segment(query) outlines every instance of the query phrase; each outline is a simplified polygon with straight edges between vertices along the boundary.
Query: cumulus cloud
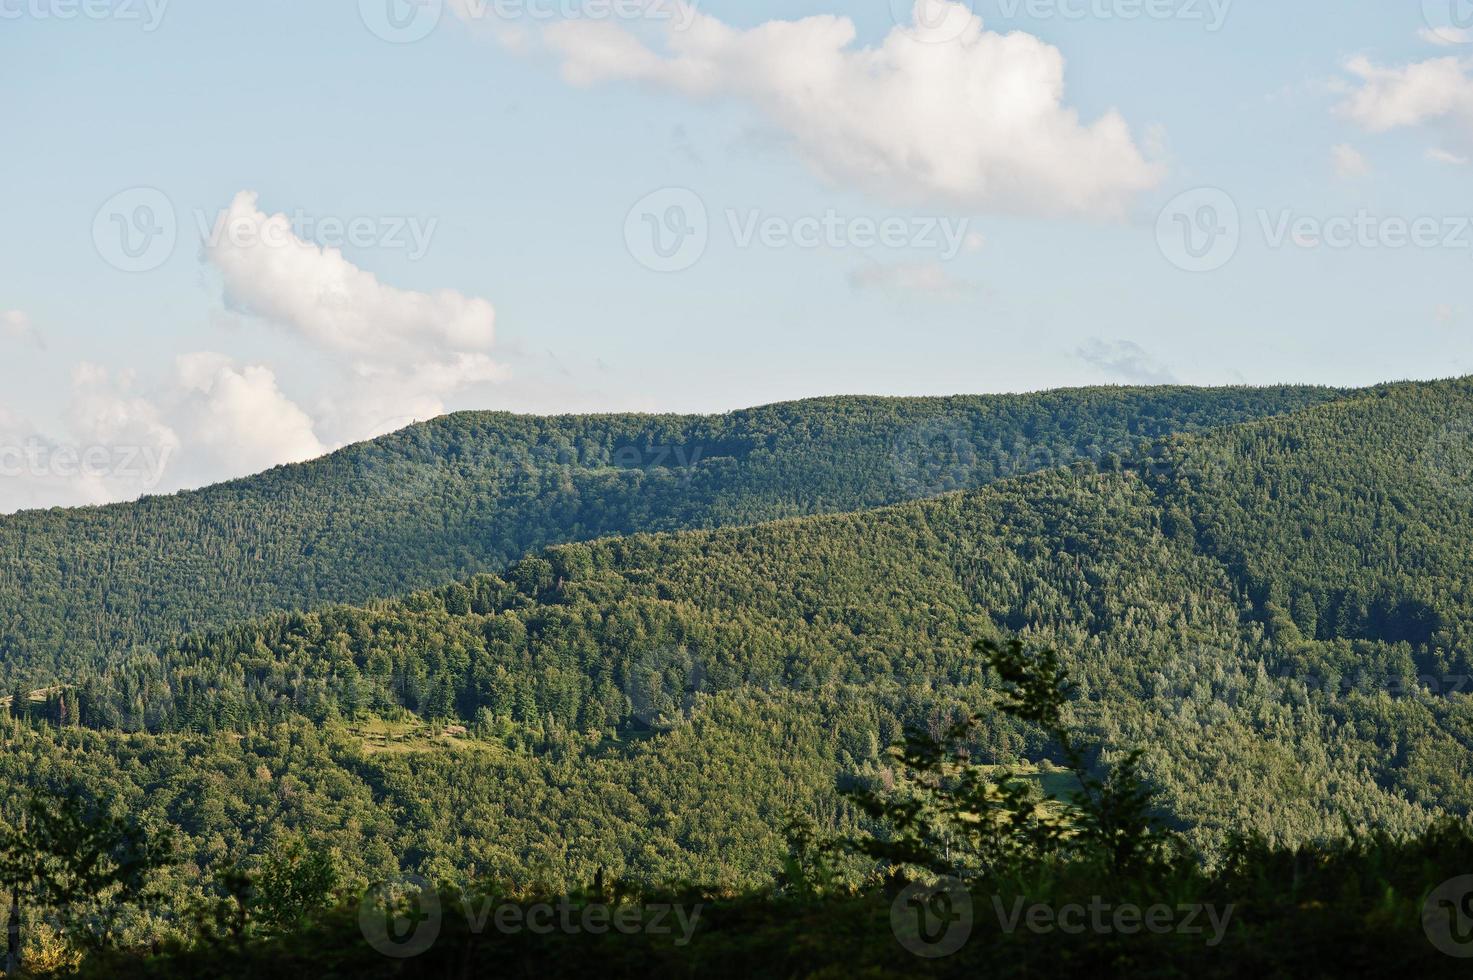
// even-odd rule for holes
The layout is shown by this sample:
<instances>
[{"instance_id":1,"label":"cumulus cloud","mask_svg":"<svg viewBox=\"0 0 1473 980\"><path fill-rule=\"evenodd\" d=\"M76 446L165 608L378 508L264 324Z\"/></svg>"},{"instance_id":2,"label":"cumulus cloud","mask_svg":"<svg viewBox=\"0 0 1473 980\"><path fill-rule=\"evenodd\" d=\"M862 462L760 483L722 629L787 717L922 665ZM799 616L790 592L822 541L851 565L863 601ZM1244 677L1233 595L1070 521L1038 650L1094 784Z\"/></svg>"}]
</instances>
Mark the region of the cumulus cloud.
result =
<instances>
[{"instance_id":1,"label":"cumulus cloud","mask_svg":"<svg viewBox=\"0 0 1473 980\"><path fill-rule=\"evenodd\" d=\"M180 441L156 404L136 392L136 382L129 371L114 372L86 362L72 372L69 408L55 425L45 428L0 408L0 512L55 506L93 505L134 498L161 489Z\"/></svg>"},{"instance_id":2,"label":"cumulus cloud","mask_svg":"<svg viewBox=\"0 0 1473 980\"><path fill-rule=\"evenodd\" d=\"M446 398L471 386L501 380L505 373L489 354L495 335L495 312L489 301L447 289L425 292L393 288L346 259L338 249L321 247L297 236L286 214L266 214L254 192L237 193L205 248L205 257L222 275L225 301L233 310L277 324L334 358L335 378L320 392L313 407L317 432L339 443L372 437L406 418L428 418L446 412ZM293 428L294 445L309 445L299 424Z\"/></svg>"},{"instance_id":3,"label":"cumulus cloud","mask_svg":"<svg viewBox=\"0 0 1473 980\"><path fill-rule=\"evenodd\" d=\"M298 236L286 214L266 214L253 192L238 193L204 245L204 259L220 273L225 302L237 327L265 320L301 339L330 360L308 402L300 404L283 390L273 369L209 351L182 355L148 384L144 396L133 374L84 363L74 370L69 407L48 432L0 409L0 510L118 501L225 480L320 456L347 442L368 438L446 412L445 398L469 386L501 380L505 373L489 354L494 338L494 311L489 301L450 290L423 292L394 288L347 260L338 249L321 247ZM0 340L33 338L36 332L23 312L0 313Z\"/></svg>"},{"instance_id":4,"label":"cumulus cloud","mask_svg":"<svg viewBox=\"0 0 1473 980\"><path fill-rule=\"evenodd\" d=\"M311 418L279 389L273 371L261 365L240 365L223 353L196 353L177 357L172 371L144 386L132 373L83 362L73 370L69 405L52 432L44 430L0 409L0 513L35 507L101 504L212 483L319 456L331 448L317 438Z\"/></svg>"},{"instance_id":5,"label":"cumulus cloud","mask_svg":"<svg viewBox=\"0 0 1473 980\"><path fill-rule=\"evenodd\" d=\"M1360 84L1338 108L1342 114L1369 131L1380 132L1445 120L1464 126L1473 126L1473 82L1463 61L1456 57L1435 58L1398 67L1378 66L1365 57L1357 57L1347 63L1346 69Z\"/></svg>"},{"instance_id":6,"label":"cumulus cloud","mask_svg":"<svg viewBox=\"0 0 1473 980\"><path fill-rule=\"evenodd\" d=\"M1128 340L1106 342L1098 338L1094 338L1076 352L1078 357L1102 371L1113 380L1136 385L1161 385L1178 383L1173 373L1137 344Z\"/></svg>"},{"instance_id":7,"label":"cumulus cloud","mask_svg":"<svg viewBox=\"0 0 1473 980\"><path fill-rule=\"evenodd\" d=\"M268 215L259 208L257 194L244 190L236 195L223 219L222 232L205 245L206 257L222 275L227 301L237 309L273 321L330 350L383 358L432 352L490 348L494 334L494 310L489 302L446 289L428 293L393 288L345 259L339 249L320 247L297 236L286 214Z\"/></svg>"},{"instance_id":8,"label":"cumulus cloud","mask_svg":"<svg viewBox=\"0 0 1473 980\"><path fill-rule=\"evenodd\" d=\"M280 390L273 370L261 365L237 366L230 357L216 353L194 353L181 356L176 360L176 376L181 395L178 413L188 448L187 464L217 480L241 476L286 463L299 462L325 454L328 449L315 434L313 420Z\"/></svg>"},{"instance_id":9,"label":"cumulus cloud","mask_svg":"<svg viewBox=\"0 0 1473 980\"><path fill-rule=\"evenodd\" d=\"M1164 168L1146 159L1118 111L1086 124L1064 101L1064 58L1057 49L1026 33L991 33L965 5L944 0L917 0L914 24L895 28L877 47L857 47L855 23L846 17L816 16L794 21L774 20L744 31L686 7L681 30L666 26L660 51L620 24L578 19L550 26L545 35L570 83L584 86L619 80L643 82L697 99L731 98L746 101L790 137L807 162L830 179L855 185L902 204L939 202L967 210L1116 217L1124 212L1135 195L1158 184Z\"/></svg>"},{"instance_id":10,"label":"cumulus cloud","mask_svg":"<svg viewBox=\"0 0 1473 980\"><path fill-rule=\"evenodd\" d=\"M1354 179L1368 176L1371 172L1371 168L1368 162L1360 152L1349 144L1340 144L1332 148L1332 163L1336 173L1339 177L1347 179Z\"/></svg>"},{"instance_id":11,"label":"cumulus cloud","mask_svg":"<svg viewBox=\"0 0 1473 980\"><path fill-rule=\"evenodd\" d=\"M447 411L445 395L474 385L506 381L508 373L504 366L484 354L462 353L437 360L397 365L359 363L349 369L347 383L325 393L319 400L317 414L325 431L345 433L343 439L354 440L370 438L390 432L414 422L439 416Z\"/></svg>"},{"instance_id":12,"label":"cumulus cloud","mask_svg":"<svg viewBox=\"0 0 1473 980\"><path fill-rule=\"evenodd\" d=\"M1433 28L1422 28L1417 35L1425 42L1439 46L1458 46L1473 43L1473 33L1466 29L1452 26L1442 26Z\"/></svg>"},{"instance_id":13,"label":"cumulus cloud","mask_svg":"<svg viewBox=\"0 0 1473 980\"><path fill-rule=\"evenodd\" d=\"M81 471L81 448L73 443L64 444L44 433L28 419L0 406L0 514L56 506L76 506L102 503L112 499L100 479Z\"/></svg>"},{"instance_id":14,"label":"cumulus cloud","mask_svg":"<svg viewBox=\"0 0 1473 980\"><path fill-rule=\"evenodd\" d=\"M65 416L69 432L80 443L117 450L137 450L142 454L153 453L158 463L146 484L138 487L138 492L155 489L160 482L169 457L181 447L179 437L156 402L139 392L136 376L129 370L111 371L100 365L84 362L73 370L71 400Z\"/></svg>"}]
</instances>

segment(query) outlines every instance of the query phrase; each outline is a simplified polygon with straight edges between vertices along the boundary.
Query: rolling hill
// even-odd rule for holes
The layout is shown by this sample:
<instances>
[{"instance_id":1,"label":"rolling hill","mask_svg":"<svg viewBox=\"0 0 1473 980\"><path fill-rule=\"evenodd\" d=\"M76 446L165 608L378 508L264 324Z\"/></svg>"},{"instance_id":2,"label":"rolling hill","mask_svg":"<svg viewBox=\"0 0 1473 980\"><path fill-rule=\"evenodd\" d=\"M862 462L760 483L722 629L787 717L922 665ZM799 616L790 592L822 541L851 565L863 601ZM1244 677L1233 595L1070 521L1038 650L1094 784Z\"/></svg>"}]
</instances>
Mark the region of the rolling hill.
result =
<instances>
[{"instance_id":1,"label":"rolling hill","mask_svg":"<svg viewBox=\"0 0 1473 980\"><path fill-rule=\"evenodd\" d=\"M0 518L0 667L41 684L65 669L111 659L182 632L274 611L392 596L493 570L547 545L614 534L747 524L784 517L867 508L980 485L1021 473L1129 450L1141 440L1282 413L1337 397L1327 388L1264 389L1092 389L1028 395L921 399L836 398L777 405L719 416L601 416L544 418L475 412L441 418L305 463L194 492L106 507L28 512Z\"/></svg>"},{"instance_id":2,"label":"rolling hill","mask_svg":"<svg viewBox=\"0 0 1473 980\"><path fill-rule=\"evenodd\" d=\"M1466 687L1473 616L1473 532L1464 466L1473 381L1386 386L1205 434L1166 436L1138 452L1007 479L980 489L870 510L700 531L638 535L555 546L493 573L394 600L287 613L193 634L73 675L73 686L33 712L31 736L3 761L7 780L77 768L124 802L184 830L191 867L201 868L295 832L324 841L360 876L401 868L432 876L463 872L560 883L588 881L599 868L638 880L758 885L780 870L786 816L806 812L829 832L854 826L858 817L838 792L844 785L884 785L892 765L883 751L908 725L937 732L962 713L985 712L974 750L982 761L1047 763L1056 749L1036 730L992 711L993 684L969 648L973 638L1009 634L1058 647L1078 685L1070 716L1114 753L1144 747L1146 772L1174 824L1207 855L1233 830L1291 843L1331 839L1350 826L1413 833L1440 815L1473 811L1473 704Z\"/></svg>"}]
</instances>

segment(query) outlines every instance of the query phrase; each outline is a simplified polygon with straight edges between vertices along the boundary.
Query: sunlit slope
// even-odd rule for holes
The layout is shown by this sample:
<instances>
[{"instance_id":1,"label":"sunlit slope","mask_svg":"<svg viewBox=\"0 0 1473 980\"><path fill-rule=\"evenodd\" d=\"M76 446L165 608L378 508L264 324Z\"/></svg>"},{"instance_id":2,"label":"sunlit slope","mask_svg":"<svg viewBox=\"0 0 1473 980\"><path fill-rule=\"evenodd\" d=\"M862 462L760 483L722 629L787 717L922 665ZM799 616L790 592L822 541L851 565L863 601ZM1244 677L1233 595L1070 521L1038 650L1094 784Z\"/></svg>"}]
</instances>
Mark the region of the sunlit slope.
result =
<instances>
[{"instance_id":1,"label":"sunlit slope","mask_svg":"<svg viewBox=\"0 0 1473 980\"><path fill-rule=\"evenodd\" d=\"M618 533L752 523L786 516L858 509L985 484L1002 477L1128 449L1140 440L1290 411L1337 397L1326 388L1216 389L1082 389L1032 395L921 399L834 398L778 405L719 416L601 416L541 418L475 412L437 419L318 460L195 492L111 507L26 513L0 518L0 662L45 682L52 668L110 659L178 632L272 611L400 594L492 569L548 544Z\"/></svg>"},{"instance_id":2,"label":"sunlit slope","mask_svg":"<svg viewBox=\"0 0 1473 980\"><path fill-rule=\"evenodd\" d=\"M1400 386L1241 429L1171 440L1144 456L1029 475L971 492L873 510L698 532L641 535L558 546L496 574L389 602L269 618L190 639L79 682L84 725L108 731L256 731L304 720L330 729L407 709L420 719L466 725L479 751L381 751L364 736L362 762L343 756L347 777L374 785L420 853L515 872L527 862L573 881L601 866L642 876L755 881L776 871L786 811L817 811L838 828L851 818L836 792L847 782L886 779L885 747L909 724L938 730L962 711L985 710L977 749L983 761L1046 760L1054 749L1037 734L987 710L991 685L969 648L973 638L1004 630L1059 647L1078 686L1075 719L1117 749L1145 747L1147 770L1175 820L1207 847L1224 828L1254 828L1287 840L1309 840L1351 824L1412 830L1438 814L1473 809L1471 700L1437 683L1468 666L1449 639L1469 629L1464 519L1439 501L1445 475L1404 466L1473 406L1467 383ZM1437 624L1426 637L1387 632L1396 620L1336 620L1307 631L1259 591L1258 575L1279 576L1310 593L1364 580L1427 604L1416 619ZM1274 541L1287 526L1306 539L1274 566ZM1340 468L1351 455L1386 461L1368 469ZM581 849L562 847L568 827L580 828Z\"/></svg>"}]
</instances>

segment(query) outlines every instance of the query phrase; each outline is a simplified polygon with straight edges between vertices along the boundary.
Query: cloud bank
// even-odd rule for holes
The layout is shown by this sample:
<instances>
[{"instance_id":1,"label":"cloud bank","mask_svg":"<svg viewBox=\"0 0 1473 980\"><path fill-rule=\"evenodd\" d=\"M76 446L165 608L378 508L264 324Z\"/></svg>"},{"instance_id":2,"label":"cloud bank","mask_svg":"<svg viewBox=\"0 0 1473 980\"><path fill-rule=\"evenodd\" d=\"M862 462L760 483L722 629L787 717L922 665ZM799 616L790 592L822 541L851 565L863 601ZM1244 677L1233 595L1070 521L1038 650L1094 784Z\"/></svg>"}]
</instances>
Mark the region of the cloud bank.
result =
<instances>
[{"instance_id":1,"label":"cloud bank","mask_svg":"<svg viewBox=\"0 0 1473 980\"><path fill-rule=\"evenodd\" d=\"M805 160L823 175L900 204L938 203L973 212L1121 217L1137 194L1158 184L1164 168L1145 159L1120 113L1111 111L1089 124L1064 102L1064 59L1059 50L1026 33L991 33L965 5L944 0L917 0L913 24L896 28L875 47L857 47L855 23L846 17L816 16L794 21L774 20L744 31L687 7L684 30L666 25L659 51L624 26L606 21L572 20L547 28L545 41L561 57L563 75L572 85L587 86L616 81L640 82L695 98L745 101L789 136Z\"/></svg>"},{"instance_id":2,"label":"cloud bank","mask_svg":"<svg viewBox=\"0 0 1473 980\"><path fill-rule=\"evenodd\" d=\"M447 289L425 292L394 288L347 260L339 249L321 247L297 236L287 215L262 211L257 193L242 190L233 198L218 235L205 246L205 259L220 272L226 305L289 332L333 358L339 375L319 396L313 409L318 427L337 443L372 437L416 419L430 418L446 411L446 398L472 385L501 380L506 372L489 354L495 338L495 310L489 301Z\"/></svg>"}]
</instances>

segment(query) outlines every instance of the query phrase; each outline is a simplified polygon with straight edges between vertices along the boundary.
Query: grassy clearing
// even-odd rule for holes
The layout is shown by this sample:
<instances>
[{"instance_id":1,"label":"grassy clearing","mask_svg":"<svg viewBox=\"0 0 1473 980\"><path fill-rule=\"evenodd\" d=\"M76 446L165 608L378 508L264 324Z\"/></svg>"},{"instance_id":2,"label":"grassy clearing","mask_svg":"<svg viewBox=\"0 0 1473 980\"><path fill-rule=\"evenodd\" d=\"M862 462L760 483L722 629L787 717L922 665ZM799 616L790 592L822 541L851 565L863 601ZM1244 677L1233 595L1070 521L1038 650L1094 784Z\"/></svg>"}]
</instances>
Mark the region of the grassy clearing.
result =
<instances>
[{"instance_id":1,"label":"grassy clearing","mask_svg":"<svg viewBox=\"0 0 1473 980\"><path fill-rule=\"evenodd\" d=\"M410 715L400 719L374 718L354 723L348 727L361 740L364 755L387 754L407 754L442 751L496 751L498 746L472 738L463 726L441 724L432 726L416 716Z\"/></svg>"}]
</instances>

